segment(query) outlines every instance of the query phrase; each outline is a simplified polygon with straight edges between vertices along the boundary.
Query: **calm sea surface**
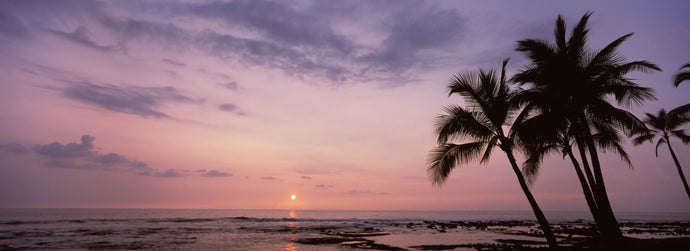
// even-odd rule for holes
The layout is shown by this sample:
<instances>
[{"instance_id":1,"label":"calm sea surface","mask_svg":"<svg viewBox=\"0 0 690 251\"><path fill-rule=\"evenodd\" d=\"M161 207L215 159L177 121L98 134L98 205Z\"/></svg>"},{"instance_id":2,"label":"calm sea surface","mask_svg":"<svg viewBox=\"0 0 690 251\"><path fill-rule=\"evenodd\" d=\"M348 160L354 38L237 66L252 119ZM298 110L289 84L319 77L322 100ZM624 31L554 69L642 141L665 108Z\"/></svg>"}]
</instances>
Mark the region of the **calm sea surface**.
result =
<instances>
[{"instance_id":1,"label":"calm sea surface","mask_svg":"<svg viewBox=\"0 0 690 251\"><path fill-rule=\"evenodd\" d=\"M391 228L410 223L429 221L535 221L531 211L349 211L327 210L214 210L184 209L0 209L0 249L69 249L74 250L97 249L143 249L166 250L321 250L323 246L300 245L294 242L298 238L322 237L325 230L344 231L354 231L367 228ZM690 222L690 213L617 213L618 220L622 222ZM551 222L566 222L580 220L591 221L587 212L545 212ZM393 234L388 239L411 234L402 230ZM351 248L334 246L328 249L349 250Z\"/></svg>"}]
</instances>

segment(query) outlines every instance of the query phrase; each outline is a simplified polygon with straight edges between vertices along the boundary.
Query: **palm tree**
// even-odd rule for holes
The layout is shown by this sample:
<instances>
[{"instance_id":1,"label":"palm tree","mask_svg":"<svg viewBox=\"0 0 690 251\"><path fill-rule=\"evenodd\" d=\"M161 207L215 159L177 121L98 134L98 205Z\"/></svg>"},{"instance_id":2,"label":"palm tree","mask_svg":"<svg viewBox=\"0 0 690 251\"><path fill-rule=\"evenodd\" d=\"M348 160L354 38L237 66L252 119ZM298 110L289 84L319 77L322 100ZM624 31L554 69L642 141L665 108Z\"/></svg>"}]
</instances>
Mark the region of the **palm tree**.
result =
<instances>
[{"instance_id":1,"label":"palm tree","mask_svg":"<svg viewBox=\"0 0 690 251\"><path fill-rule=\"evenodd\" d=\"M647 61L638 61L626 62L616 51L620 44L630 37L632 33L623 36L615 40L599 51L591 52L585 47L588 33L587 22L592 13L586 13L572 31L570 38L566 40L566 29L565 22L560 14L556 22L555 37L555 46L545 41L533 39L519 40L516 50L523 52L532 62L511 79L525 89L518 102L526 106L534 114L550 114L560 127L567 125L572 132L567 134L573 141L579 152L580 162L586 174L587 184L590 189L597 208L591 211L599 211L599 229L604 236L616 240L621 238L622 234L614 215L607 195L599 159L595 134L617 132L621 130L627 134L645 130L644 124L628 111L616 107L607 101L607 97L613 96L619 105L628 106L641 103L646 100L654 99L653 89L642 87L624 76L628 73L635 71L649 72L653 70L661 70L655 65ZM556 127L552 130L543 130L543 134L554 134L562 132L565 128Z\"/></svg>"},{"instance_id":2,"label":"palm tree","mask_svg":"<svg viewBox=\"0 0 690 251\"><path fill-rule=\"evenodd\" d=\"M581 186L586 201L594 220L598 224L602 224L600 217L600 213L592 192L592 187L589 186L588 179L593 179L592 173L588 171L586 177L572 149L574 135L569 125L558 124L565 121L560 121L555 117L548 113L538 115L524 120L516 128L516 138L521 146L527 157L523 164L523 172L530 183L532 183L536 177L540 166L545 156L555 153L561 153L563 158L568 157L572 164ZM612 150L620 155L622 160L632 166L628 155L620 144L621 138L619 134L614 130L607 131L594 135L597 145L606 149ZM554 131L554 133L543 133L546 131ZM529 109L525 109L522 111L529 111Z\"/></svg>"},{"instance_id":3,"label":"palm tree","mask_svg":"<svg viewBox=\"0 0 690 251\"><path fill-rule=\"evenodd\" d=\"M648 141L653 142L654 138L659 137L656 146L656 155L658 158L658 149L663 144L667 145L675 164L689 199L690 199L690 190L681 166L671 145L670 137L675 137L681 140L685 144L690 143L690 136L685 134L684 130L678 128L690 121L687 115L689 104L685 105L674 109L667 113L665 109L661 109L656 116L649 113L645 113L646 117L644 121L650 128L650 130L637 137L633 141L634 145L638 145Z\"/></svg>"},{"instance_id":4,"label":"palm tree","mask_svg":"<svg viewBox=\"0 0 690 251\"><path fill-rule=\"evenodd\" d=\"M683 65L680 69L681 71L675 75L674 78L674 86L677 87L678 87L680 83L686 80L690 80L690 71L682 71L685 68L690 68L690 63Z\"/></svg>"},{"instance_id":5,"label":"palm tree","mask_svg":"<svg viewBox=\"0 0 690 251\"><path fill-rule=\"evenodd\" d=\"M528 200L551 249L556 249L557 245L549 224L529 189L513 154L513 149L517 146L513 143L512 132L504 133L503 126L507 126L510 119L519 107L511 102L512 94L506 83L505 70L508 58L503 63L500 80L496 80L496 75L494 71L485 72L481 69L478 75L471 72L455 75L449 85L449 95L457 94L463 97L467 105L465 107L454 105L443 108L447 115L442 115L437 118L436 127L438 146L430 152L427 171L433 184L438 185L443 184L453 169L481 157L480 163L486 163L489 159L494 148L498 147L505 153L523 191ZM472 142L457 144L452 142L461 139L472 139Z\"/></svg>"}]
</instances>

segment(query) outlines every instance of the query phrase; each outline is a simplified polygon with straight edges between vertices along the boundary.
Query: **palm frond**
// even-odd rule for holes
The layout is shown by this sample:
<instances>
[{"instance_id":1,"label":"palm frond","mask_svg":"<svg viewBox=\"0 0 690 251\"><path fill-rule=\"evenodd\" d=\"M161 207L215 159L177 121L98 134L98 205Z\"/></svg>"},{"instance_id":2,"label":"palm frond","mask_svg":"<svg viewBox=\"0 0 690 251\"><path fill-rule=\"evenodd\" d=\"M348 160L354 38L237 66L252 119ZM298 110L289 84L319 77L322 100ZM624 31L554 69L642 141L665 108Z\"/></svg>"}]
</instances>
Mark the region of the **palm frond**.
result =
<instances>
[{"instance_id":1,"label":"palm frond","mask_svg":"<svg viewBox=\"0 0 690 251\"><path fill-rule=\"evenodd\" d=\"M645 113L646 118L644 119L644 123L661 132L666 131L667 126L666 125L667 118L665 109L661 109L658 111L658 115L654 115L649 113Z\"/></svg>"},{"instance_id":2,"label":"palm frond","mask_svg":"<svg viewBox=\"0 0 690 251\"><path fill-rule=\"evenodd\" d=\"M459 94L470 107L482 110L483 111L490 111L491 109L487 102L486 97L486 93L484 93L484 89L478 86L482 85L481 75L483 75L483 71L479 74L475 74L472 72L466 72L461 74L457 74L452 77L448 87L449 91L449 96L453 94Z\"/></svg>"},{"instance_id":3,"label":"palm frond","mask_svg":"<svg viewBox=\"0 0 690 251\"><path fill-rule=\"evenodd\" d=\"M518 45L515 50L521 52L525 52L530 59L535 63L542 63L547 61L551 58L556 55L556 50L547 42L542 40L532 39L526 39L518 41Z\"/></svg>"},{"instance_id":4,"label":"palm frond","mask_svg":"<svg viewBox=\"0 0 690 251\"><path fill-rule=\"evenodd\" d=\"M688 80L690 80L690 71L681 71L674 76L674 81L673 83L675 87L678 87L681 82ZM679 69L682 70L685 68L690 68L690 63L684 65Z\"/></svg>"},{"instance_id":5,"label":"palm frond","mask_svg":"<svg viewBox=\"0 0 690 251\"><path fill-rule=\"evenodd\" d=\"M628 107L632 106L632 104L638 105L642 105L646 101L652 100L656 100L653 89L645 87L638 86L634 83L627 80L623 80L619 81L610 81L613 82L622 82L626 85L609 85L604 88L603 93L612 93L614 96L618 104Z\"/></svg>"},{"instance_id":6,"label":"palm frond","mask_svg":"<svg viewBox=\"0 0 690 251\"><path fill-rule=\"evenodd\" d=\"M506 82L506 69L505 71L508 61L509 63L510 58L505 58L502 63L501 74L500 79L500 83L502 86L506 86L506 90L507 89Z\"/></svg>"},{"instance_id":7,"label":"palm frond","mask_svg":"<svg viewBox=\"0 0 690 251\"><path fill-rule=\"evenodd\" d=\"M592 14L592 12L587 12L580 20L573 30L567 44L568 50L567 52L571 60L575 61L576 65L579 65L583 62L578 62L582 57L585 50L585 46L587 39L587 35L588 31L587 26L588 20Z\"/></svg>"},{"instance_id":8,"label":"palm frond","mask_svg":"<svg viewBox=\"0 0 690 251\"><path fill-rule=\"evenodd\" d=\"M676 137L680 139L684 143L682 144L686 144L690 143L690 136L686 135L684 131L685 130L674 130L669 132Z\"/></svg>"},{"instance_id":9,"label":"palm frond","mask_svg":"<svg viewBox=\"0 0 690 251\"><path fill-rule=\"evenodd\" d=\"M651 73L654 71L661 71L661 69L655 64L645 60L638 61L634 61L623 64L614 68L611 72L616 76L621 76L631 72L638 71L645 73Z\"/></svg>"},{"instance_id":10,"label":"palm frond","mask_svg":"<svg viewBox=\"0 0 690 251\"><path fill-rule=\"evenodd\" d=\"M637 146L638 145L642 144L646 141L653 142L653 140L656 135L652 133L648 133L635 137L632 141L633 145Z\"/></svg>"},{"instance_id":11,"label":"palm frond","mask_svg":"<svg viewBox=\"0 0 690 251\"><path fill-rule=\"evenodd\" d=\"M655 150L655 154L657 158L658 156L658 151L661 144L666 143L668 142L663 138L660 138L656 145Z\"/></svg>"},{"instance_id":12,"label":"palm frond","mask_svg":"<svg viewBox=\"0 0 690 251\"><path fill-rule=\"evenodd\" d=\"M497 136L493 136L487 143L487 147L486 145L485 151L480 161L481 164L487 163L489 160L491 156L493 150L497 145L498 142L500 138Z\"/></svg>"},{"instance_id":13,"label":"palm frond","mask_svg":"<svg viewBox=\"0 0 690 251\"><path fill-rule=\"evenodd\" d=\"M433 185L439 186L444 183L452 170L456 167L467 163L477 158L483 147L487 144L484 142L471 142L473 143L457 144L446 144L438 146L431 151L428 158L427 173Z\"/></svg>"},{"instance_id":14,"label":"palm frond","mask_svg":"<svg viewBox=\"0 0 690 251\"><path fill-rule=\"evenodd\" d=\"M622 130L628 135L634 135L644 133L648 130L644 122L629 111L615 107L604 100L595 100L592 104L588 110L587 108L587 115L597 130L601 131L609 129L603 128L605 127L613 126Z\"/></svg>"},{"instance_id":15,"label":"palm frond","mask_svg":"<svg viewBox=\"0 0 690 251\"><path fill-rule=\"evenodd\" d=\"M617 131L613 130L606 131L602 131L592 136L599 149L607 150L611 150L615 152L631 169L633 166L628 154L620 143L621 142L621 138Z\"/></svg>"},{"instance_id":16,"label":"palm frond","mask_svg":"<svg viewBox=\"0 0 690 251\"><path fill-rule=\"evenodd\" d=\"M682 105L671 110L669 113L670 116L677 116L681 117L682 120L690 120L690 103L684 105Z\"/></svg>"},{"instance_id":17,"label":"palm frond","mask_svg":"<svg viewBox=\"0 0 690 251\"><path fill-rule=\"evenodd\" d=\"M556 40L556 44L559 50L563 51L567 50L566 45L566 25L564 20L562 16L560 15L559 14L556 23L556 27L554 33L555 38Z\"/></svg>"},{"instance_id":18,"label":"palm frond","mask_svg":"<svg viewBox=\"0 0 690 251\"><path fill-rule=\"evenodd\" d=\"M588 71L590 72L601 65L605 65L612 61L617 57L616 52L617 48L626 40L633 35L633 33L629 33L615 40L609 44L597 53L589 62L588 67Z\"/></svg>"},{"instance_id":19,"label":"palm frond","mask_svg":"<svg viewBox=\"0 0 690 251\"><path fill-rule=\"evenodd\" d=\"M670 130L675 130L674 129L682 126L689 122L690 122L690 102L689 104L683 105L673 109L667 113L666 128Z\"/></svg>"},{"instance_id":20,"label":"palm frond","mask_svg":"<svg viewBox=\"0 0 690 251\"><path fill-rule=\"evenodd\" d=\"M530 185L534 183L538 174L539 169L543 161L544 157L550 155L550 154L559 152L562 147L558 144L542 144L537 147L531 149L526 153L527 157L522 166L522 173L526 180Z\"/></svg>"},{"instance_id":21,"label":"palm frond","mask_svg":"<svg viewBox=\"0 0 690 251\"><path fill-rule=\"evenodd\" d=\"M468 111L459 106L452 105L442 108L448 114L437 116L436 123L437 142L440 144L444 144L455 139L461 139L465 137L480 139L487 139L492 136L492 130L487 127L488 119L480 112L472 111Z\"/></svg>"}]
</instances>

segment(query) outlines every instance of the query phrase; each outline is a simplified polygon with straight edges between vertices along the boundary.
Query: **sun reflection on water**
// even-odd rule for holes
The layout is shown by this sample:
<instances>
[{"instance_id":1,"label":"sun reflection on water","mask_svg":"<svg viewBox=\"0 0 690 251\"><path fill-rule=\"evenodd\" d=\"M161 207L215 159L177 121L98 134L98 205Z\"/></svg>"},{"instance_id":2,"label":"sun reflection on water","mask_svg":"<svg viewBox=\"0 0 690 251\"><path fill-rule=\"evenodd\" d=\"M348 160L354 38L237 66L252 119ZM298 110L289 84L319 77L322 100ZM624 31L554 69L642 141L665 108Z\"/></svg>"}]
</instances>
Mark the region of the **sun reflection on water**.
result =
<instances>
[{"instance_id":1,"label":"sun reflection on water","mask_svg":"<svg viewBox=\"0 0 690 251\"><path fill-rule=\"evenodd\" d=\"M284 246L284 250L287 251L296 251L301 250L293 243L291 242L295 241L296 235L295 233L289 233L285 235L285 238L289 240L290 242L285 244ZM292 219L287 221L287 227L290 229L296 227L296 222L292 220L297 219L297 215L296 210L291 209L288 214L288 219Z\"/></svg>"},{"instance_id":2,"label":"sun reflection on water","mask_svg":"<svg viewBox=\"0 0 690 251\"><path fill-rule=\"evenodd\" d=\"M287 243L286 245L285 243L284 250L287 251L297 251L300 249L293 243Z\"/></svg>"}]
</instances>

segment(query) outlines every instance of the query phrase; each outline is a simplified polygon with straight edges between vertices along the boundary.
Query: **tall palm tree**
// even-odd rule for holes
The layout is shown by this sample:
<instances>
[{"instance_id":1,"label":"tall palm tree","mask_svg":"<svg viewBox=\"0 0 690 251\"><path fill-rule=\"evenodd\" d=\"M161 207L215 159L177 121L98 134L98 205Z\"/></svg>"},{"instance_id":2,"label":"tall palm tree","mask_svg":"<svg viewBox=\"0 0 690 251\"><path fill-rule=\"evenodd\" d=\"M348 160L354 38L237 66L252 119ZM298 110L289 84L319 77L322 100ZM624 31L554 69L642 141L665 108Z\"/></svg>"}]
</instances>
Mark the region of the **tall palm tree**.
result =
<instances>
[{"instance_id":1,"label":"tall palm tree","mask_svg":"<svg viewBox=\"0 0 690 251\"><path fill-rule=\"evenodd\" d=\"M658 149L663 144L667 145L675 164L689 199L690 199L690 190L681 166L671 145L670 137L675 137L681 140L685 144L690 143L690 136L685 134L684 130L678 128L690 121L687 115L688 106L689 104L683 106L675 108L667 113L665 109L660 110L657 115L646 113L646 119L643 121L649 126L650 130L637 137L633 141L634 145L638 145L648 141L653 142L654 138L659 137L656 146L656 155L658 158Z\"/></svg>"},{"instance_id":2,"label":"tall palm tree","mask_svg":"<svg viewBox=\"0 0 690 251\"><path fill-rule=\"evenodd\" d=\"M680 69L681 71L675 75L674 78L674 86L677 87L678 87L681 82L688 80L690 80L690 63L683 65ZM689 68L689 70L687 71L682 71L685 68Z\"/></svg>"},{"instance_id":3,"label":"tall palm tree","mask_svg":"<svg viewBox=\"0 0 690 251\"><path fill-rule=\"evenodd\" d=\"M457 94L463 97L466 104L465 107L454 105L443 108L447 114L439 116L436 124L439 146L430 152L427 171L431 180L434 185L440 185L445 182L452 169L470 162L481 156L481 163L486 163L489 159L494 148L498 147L505 153L523 191L531 206L550 247L553 249L557 248L557 244L548 222L528 187L528 185L520 171L513 152L515 145L511 136L513 132L505 133L503 127L509 125L509 121L519 107L511 102L512 94L506 83L505 70L508 58L503 63L500 79L497 79L494 71L485 72L481 69L478 75L471 72L455 75L449 85L449 95ZM471 142L457 144L452 142L462 139L471 139Z\"/></svg>"},{"instance_id":4,"label":"tall palm tree","mask_svg":"<svg viewBox=\"0 0 690 251\"><path fill-rule=\"evenodd\" d=\"M595 134L621 130L628 134L645 130L644 124L632 114L609 103L606 97L613 96L619 105L628 106L641 103L646 100L654 99L653 89L642 87L624 76L629 73L635 71L649 72L653 70L660 70L656 65L647 61L637 61L627 62L615 52L619 46L633 34L631 33L618 38L599 51L591 52L586 47L588 29L587 22L592 13L586 13L574 28L569 39L566 39L566 25L560 14L556 22L554 46L546 41L531 39L518 41L517 51L523 52L532 62L511 79L525 89L519 101L534 113L548 114L558 121L557 125L567 125L572 132L567 135L573 139L579 153L580 161L586 174L587 184L590 188L599 213L598 228L604 236L616 240L623 237L608 199L601 169ZM544 130L543 133L556 134L565 128L556 128L552 130Z\"/></svg>"},{"instance_id":5,"label":"tall palm tree","mask_svg":"<svg viewBox=\"0 0 690 251\"><path fill-rule=\"evenodd\" d=\"M527 157L523 164L523 172L530 183L532 183L536 177L540 166L545 156L555 153L561 153L563 158L568 157L572 164L581 186L586 201L594 220L597 224L601 224L600 213L592 192L592 188L588 182L588 178L593 179L592 173L588 171L586 177L576 157L572 148L573 144L572 139L574 136L570 126L558 123L564 122L548 113L539 115L523 120L516 128L516 139L521 146ZM632 166L628 155L620 144L621 138L617 131L613 130L607 131L594 135L597 145L603 148L611 150L618 153L625 162ZM543 133L546 131L556 131L553 133ZM522 111L529 111L529 109L525 109Z\"/></svg>"}]
</instances>

